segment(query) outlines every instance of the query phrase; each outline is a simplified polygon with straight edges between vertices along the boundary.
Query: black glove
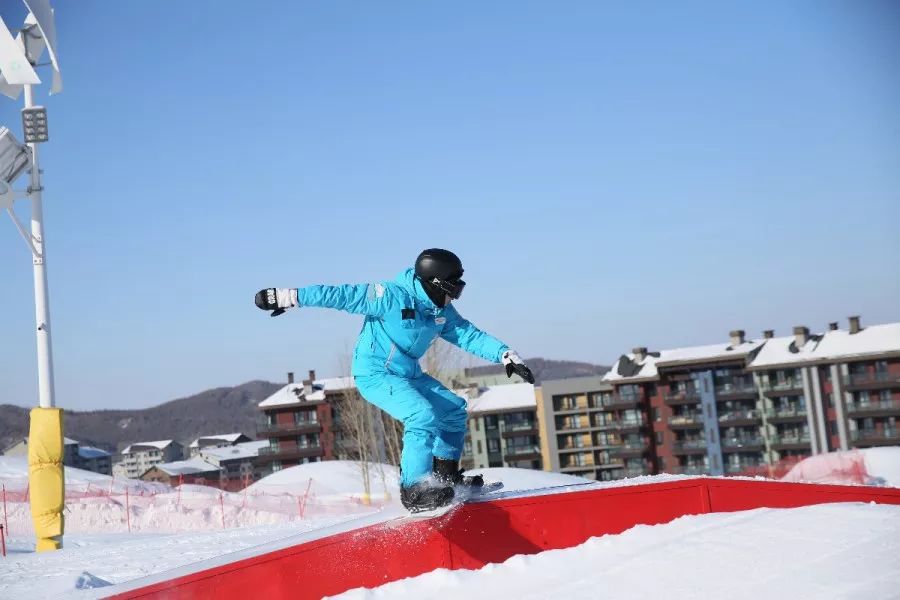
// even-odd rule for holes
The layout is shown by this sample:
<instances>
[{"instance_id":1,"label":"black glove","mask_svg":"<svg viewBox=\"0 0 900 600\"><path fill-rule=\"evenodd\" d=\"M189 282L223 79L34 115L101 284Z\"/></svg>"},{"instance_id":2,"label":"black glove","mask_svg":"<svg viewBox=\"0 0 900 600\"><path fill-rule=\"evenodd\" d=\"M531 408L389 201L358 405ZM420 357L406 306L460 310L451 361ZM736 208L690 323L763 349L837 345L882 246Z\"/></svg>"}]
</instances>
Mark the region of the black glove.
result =
<instances>
[{"instance_id":1,"label":"black glove","mask_svg":"<svg viewBox=\"0 0 900 600\"><path fill-rule=\"evenodd\" d=\"M511 378L512 374L515 373L528 383L534 384L535 380L531 371L520 358L515 351L507 350L502 357L502 361L505 367L508 378Z\"/></svg>"},{"instance_id":2,"label":"black glove","mask_svg":"<svg viewBox=\"0 0 900 600\"><path fill-rule=\"evenodd\" d=\"M299 306L298 297L298 292L296 288L268 288L259 291L255 296L255 302L256 306L263 310L272 310L271 316L274 317L284 313L287 309Z\"/></svg>"}]
</instances>

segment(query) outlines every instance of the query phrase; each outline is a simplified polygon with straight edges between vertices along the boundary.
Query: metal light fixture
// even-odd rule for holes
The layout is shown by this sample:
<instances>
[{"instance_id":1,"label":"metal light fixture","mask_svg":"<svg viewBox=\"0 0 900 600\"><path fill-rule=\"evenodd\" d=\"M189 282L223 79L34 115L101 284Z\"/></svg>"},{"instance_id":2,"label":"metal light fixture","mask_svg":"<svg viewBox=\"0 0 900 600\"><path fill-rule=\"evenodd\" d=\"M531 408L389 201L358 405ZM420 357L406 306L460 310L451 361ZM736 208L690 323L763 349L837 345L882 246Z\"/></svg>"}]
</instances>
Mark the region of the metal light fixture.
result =
<instances>
[{"instance_id":1,"label":"metal light fixture","mask_svg":"<svg viewBox=\"0 0 900 600\"><path fill-rule=\"evenodd\" d=\"M48 141L47 115L46 108L42 106L36 106L34 107L22 109L22 117L24 137L26 143L40 143Z\"/></svg>"},{"instance_id":2,"label":"metal light fixture","mask_svg":"<svg viewBox=\"0 0 900 600\"><path fill-rule=\"evenodd\" d=\"M31 166L31 151L29 147L19 143L9 129L5 127L0 127L0 209L13 207L14 195L11 185L17 178Z\"/></svg>"}]
</instances>

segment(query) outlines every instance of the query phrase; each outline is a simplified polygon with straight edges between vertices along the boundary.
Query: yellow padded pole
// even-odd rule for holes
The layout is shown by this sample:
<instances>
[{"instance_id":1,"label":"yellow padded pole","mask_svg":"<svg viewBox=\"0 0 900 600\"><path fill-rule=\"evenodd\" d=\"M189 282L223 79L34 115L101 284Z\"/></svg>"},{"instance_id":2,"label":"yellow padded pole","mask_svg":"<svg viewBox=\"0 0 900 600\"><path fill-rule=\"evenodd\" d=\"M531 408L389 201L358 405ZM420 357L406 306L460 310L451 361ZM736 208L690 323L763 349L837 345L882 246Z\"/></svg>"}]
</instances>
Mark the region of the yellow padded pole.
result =
<instances>
[{"instance_id":1,"label":"yellow padded pole","mask_svg":"<svg viewBox=\"0 0 900 600\"><path fill-rule=\"evenodd\" d=\"M64 521L63 510L65 505L63 416L62 408L33 408L30 414L30 430L28 444L29 479L30 491L30 504L36 539L36 551L41 552L61 548L64 529Z\"/></svg>"}]
</instances>

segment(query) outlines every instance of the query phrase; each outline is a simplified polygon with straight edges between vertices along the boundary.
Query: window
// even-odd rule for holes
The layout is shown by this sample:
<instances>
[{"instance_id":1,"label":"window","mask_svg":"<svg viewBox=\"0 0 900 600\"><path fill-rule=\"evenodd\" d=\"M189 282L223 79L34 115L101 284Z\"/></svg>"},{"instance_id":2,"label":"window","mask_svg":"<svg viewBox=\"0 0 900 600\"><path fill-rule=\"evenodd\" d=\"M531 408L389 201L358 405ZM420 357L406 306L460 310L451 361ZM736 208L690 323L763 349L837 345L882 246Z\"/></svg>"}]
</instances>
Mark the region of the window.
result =
<instances>
[{"instance_id":1,"label":"window","mask_svg":"<svg viewBox=\"0 0 900 600\"><path fill-rule=\"evenodd\" d=\"M480 419L476 419L475 422L475 429L476 431L480 431Z\"/></svg>"},{"instance_id":2,"label":"window","mask_svg":"<svg viewBox=\"0 0 900 600\"><path fill-rule=\"evenodd\" d=\"M837 424L837 423L832 421L831 423L830 421L830 429L831 435L838 435Z\"/></svg>"},{"instance_id":3,"label":"window","mask_svg":"<svg viewBox=\"0 0 900 600\"><path fill-rule=\"evenodd\" d=\"M496 429L498 425L498 419L497 415L488 415L484 417L485 429L488 430Z\"/></svg>"},{"instance_id":4,"label":"window","mask_svg":"<svg viewBox=\"0 0 900 600\"><path fill-rule=\"evenodd\" d=\"M464 453L467 454L471 454L472 452L472 447L471 440L466 440L464 444Z\"/></svg>"},{"instance_id":5,"label":"window","mask_svg":"<svg viewBox=\"0 0 900 600\"><path fill-rule=\"evenodd\" d=\"M652 408L651 409L651 417L653 421L658 422L661 420L660 412L658 408L654 407Z\"/></svg>"},{"instance_id":6,"label":"window","mask_svg":"<svg viewBox=\"0 0 900 600\"><path fill-rule=\"evenodd\" d=\"M488 451L491 453L495 453L500 452L500 443L499 439L493 438L487 440L488 444Z\"/></svg>"},{"instance_id":7,"label":"window","mask_svg":"<svg viewBox=\"0 0 900 600\"><path fill-rule=\"evenodd\" d=\"M656 432L655 436L656 438L656 444L661 446L664 442L664 433L662 432Z\"/></svg>"},{"instance_id":8,"label":"window","mask_svg":"<svg viewBox=\"0 0 900 600\"><path fill-rule=\"evenodd\" d=\"M883 360L875 361L875 373L888 373L888 365L887 361Z\"/></svg>"},{"instance_id":9,"label":"window","mask_svg":"<svg viewBox=\"0 0 900 600\"><path fill-rule=\"evenodd\" d=\"M271 464L271 468L274 473L283 469L281 461L273 461Z\"/></svg>"},{"instance_id":10,"label":"window","mask_svg":"<svg viewBox=\"0 0 900 600\"><path fill-rule=\"evenodd\" d=\"M886 404L891 403L892 399L892 395L891 391L886 389L879 392L879 399L881 403Z\"/></svg>"},{"instance_id":11,"label":"window","mask_svg":"<svg viewBox=\"0 0 900 600\"><path fill-rule=\"evenodd\" d=\"M482 452L483 454L483 449L482 445L481 440L477 440L476 443L477 453L481 454Z\"/></svg>"}]
</instances>

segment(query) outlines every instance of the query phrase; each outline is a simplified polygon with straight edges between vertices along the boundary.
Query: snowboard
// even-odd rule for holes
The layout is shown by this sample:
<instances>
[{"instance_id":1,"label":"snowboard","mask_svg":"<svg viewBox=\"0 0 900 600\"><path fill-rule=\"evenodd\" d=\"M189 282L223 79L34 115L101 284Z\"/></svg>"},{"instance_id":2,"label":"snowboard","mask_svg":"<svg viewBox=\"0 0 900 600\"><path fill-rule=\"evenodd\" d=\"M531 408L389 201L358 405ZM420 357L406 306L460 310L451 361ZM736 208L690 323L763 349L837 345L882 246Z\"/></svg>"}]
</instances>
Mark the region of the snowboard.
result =
<instances>
[{"instance_id":1,"label":"snowboard","mask_svg":"<svg viewBox=\"0 0 900 600\"><path fill-rule=\"evenodd\" d=\"M410 512L409 517L418 519L421 518L430 518L443 515L448 513L462 505L475 500L479 500L483 498L488 499L493 495L503 489L503 482L490 482L485 484L475 492L472 487L459 486L455 491L455 495L453 501L444 506L429 510L414 512Z\"/></svg>"}]
</instances>

